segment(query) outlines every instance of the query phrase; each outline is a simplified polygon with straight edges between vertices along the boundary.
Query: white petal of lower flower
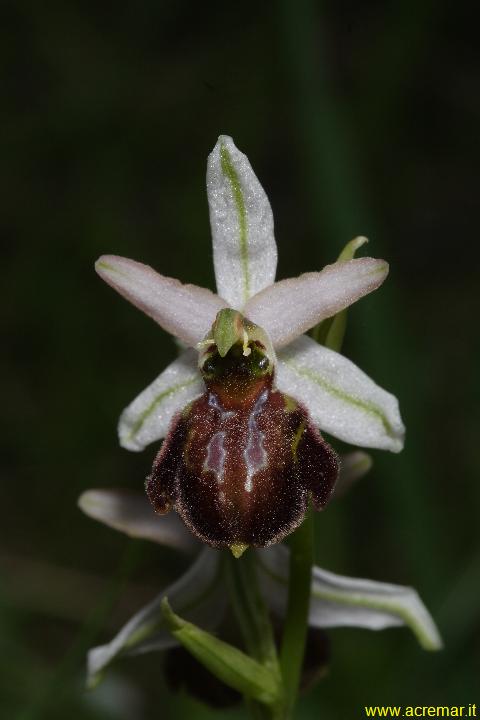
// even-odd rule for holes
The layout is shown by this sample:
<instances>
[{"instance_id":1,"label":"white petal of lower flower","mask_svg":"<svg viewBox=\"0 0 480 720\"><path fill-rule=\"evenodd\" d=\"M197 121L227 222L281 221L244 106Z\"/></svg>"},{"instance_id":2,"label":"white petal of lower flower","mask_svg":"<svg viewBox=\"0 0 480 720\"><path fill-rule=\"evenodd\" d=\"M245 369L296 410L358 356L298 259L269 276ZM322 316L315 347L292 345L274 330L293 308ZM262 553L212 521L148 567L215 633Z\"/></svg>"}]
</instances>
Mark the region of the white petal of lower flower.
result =
<instances>
[{"instance_id":1,"label":"white petal of lower flower","mask_svg":"<svg viewBox=\"0 0 480 720\"><path fill-rule=\"evenodd\" d=\"M274 282L277 260L277 251L273 229L273 216L267 196L254 173L246 156L237 149L230 137L221 135L208 160L207 173L207 188L213 244L215 273L218 293L228 301L233 308L241 309L250 297Z\"/></svg>"},{"instance_id":2,"label":"white petal of lower flower","mask_svg":"<svg viewBox=\"0 0 480 720\"><path fill-rule=\"evenodd\" d=\"M104 255L96 263L95 268L100 277L130 302L151 317L165 330L191 346L201 341L210 329L219 310L227 306L227 303L209 290L193 285L183 284L177 280L160 275L150 267L130 259L111 255Z\"/></svg>"},{"instance_id":3,"label":"white petal of lower flower","mask_svg":"<svg viewBox=\"0 0 480 720\"><path fill-rule=\"evenodd\" d=\"M372 630L379 630L387 627L404 625L410 628L423 648L429 650L439 650L442 646L442 641L434 621L415 590L408 587L337 575L315 566L313 570L309 619L309 625L323 628L345 626L359 627ZM257 550L257 555L262 571L260 575L263 588L271 605L276 612L284 614L286 605L289 561L289 552L284 546L274 546L263 550Z\"/></svg>"},{"instance_id":4,"label":"white petal of lower flower","mask_svg":"<svg viewBox=\"0 0 480 720\"><path fill-rule=\"evenodd\" d=\"M320 272L307 273L295 278L280 281L258 293L247 302L244 311L246 317L267 330L275 347L282 347L323 320L334 315L349 306L360 298L376 289L381 285L388 273L388 265L385 261L371 258L361 258L352 260L339 262L327 266Z\"/></svg>"},{"instance_id":5,"label":"white petal of lower flower","mask_svg":"<svg viewBox=\"0 0 480 720\"><path fill-rule=\"evenodd\" d=\"M121 489L91 489L84 492L78 500L79 507L86 515L115 529L125 533L130 537L148 540L188 552L194 551L198 547L198 543L182 522L177 514L172 512L164 516L158 516L154 511L145 494Z\"/></svg>"},{"instance_id":6,"label":"white petal of lower flower","mask_svg":"<svg viewBox=\"0 0 480 720\"><path fill-rule=\"evenodd\" d=\"M166 627L161 608L161 600L167 595L174 608L186 619L210 630L214 629L222 620L225 608L225 592L219 583L220 565L220 553L209 548L205 548L191 567L179 580L159 594L155 600L134 615L110 643L91 649L88 654L88 685L92 688L100 679L100 675L111 662L119 656L138 654L154 650L163 650L178 644Z\"/></svg>"},{"instance_id":7,"label":"white petal of lower flower","mask_svg":"<svg viewBox=\"0 0 480 720\"><path fill-rule=\"evenodd\" d=\"M198 354L191 349L184 352L161 373L123 412L120 418L118 429L120 444L129 450L140 451L147 445L166 436L172 418L175 413L181 411L186 405L205 391L204 383L198 371L196 360Z\"/></svg>"},{"instance_id":8,"label":"white petal of lower flower","mask_svg":"<svg viewBox=\"0 0 480 720\"><path fill-rule=\"evenodd\" d=\"M394 396L378 386L362 371L345 357L320 345L307 336L302 336L278 353L278 362L276 372L276 384L279 390L294 397L307 408L313 420L324 430L334 436L351 444L399 452L403 446L405 429L399 413L398 402Z\"/></svg>"}]
</instances>

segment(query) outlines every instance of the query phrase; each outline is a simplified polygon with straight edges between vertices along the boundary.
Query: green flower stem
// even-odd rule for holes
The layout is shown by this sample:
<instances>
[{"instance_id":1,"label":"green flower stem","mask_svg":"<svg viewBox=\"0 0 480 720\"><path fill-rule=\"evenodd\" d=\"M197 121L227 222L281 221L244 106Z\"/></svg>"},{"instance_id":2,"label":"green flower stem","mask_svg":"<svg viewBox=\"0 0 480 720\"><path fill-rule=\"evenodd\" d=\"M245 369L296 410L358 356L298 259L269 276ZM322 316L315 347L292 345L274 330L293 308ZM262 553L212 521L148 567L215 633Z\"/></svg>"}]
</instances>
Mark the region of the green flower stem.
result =
<instances>
[{"instance_id":1,"label":"green flower stem","mask_svg":"<svg viewBox=\"0 0 480 720\"><path fill-rule=\"evenodd\" d=\"M281 674L272 627L268 611L258 586L255 557L252 552L247 552L240 558L236 559L229 553L225 553L224 564L226 578L233 609L242 632L247 651L254 658L273 672L281 687ZM274 706L268 706L246 698L246 706L253 720L280 720L284 717L283 698Z\"/></svg>"},{"instance_id":2,"label":"green flower stem","mask_svg":"<svg viewBox=\"0 0 480 720\"><path fill-rule=\"evenodd\" d=\"M229 551L225 556L225 570L233 607L243 633L247 650L254 658L273 667L278 667L278 661L274 639L268 611L258 587L255 557L252 552L247 552L239 559L234 558Z\"/></svg>"},{"instance_id":3,"label":"green flower stem","mask_svg":"<svg viewBox=\"0 0 480 720\"><path fill-rule=\"evenodd\" d=\"M287 610L280 660L285 696L285 718L289 717L295 703L299 687L308 627L308 617L311 587L311 577L314 558L313 535L313 516L310 510L301 526L291 537L289 542L290 552L290 565Z\"/></svg>"}]
</instances>

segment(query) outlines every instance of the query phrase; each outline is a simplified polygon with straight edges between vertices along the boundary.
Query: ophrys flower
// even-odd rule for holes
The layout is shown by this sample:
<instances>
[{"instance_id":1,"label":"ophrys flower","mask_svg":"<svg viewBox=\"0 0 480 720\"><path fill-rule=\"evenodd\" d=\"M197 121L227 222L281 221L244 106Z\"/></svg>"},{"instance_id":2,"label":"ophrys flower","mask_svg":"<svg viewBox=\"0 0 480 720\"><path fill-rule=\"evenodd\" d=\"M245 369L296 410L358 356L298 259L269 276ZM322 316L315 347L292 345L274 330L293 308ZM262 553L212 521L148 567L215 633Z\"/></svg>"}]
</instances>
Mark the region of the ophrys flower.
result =
<instances>
[{"instance_id":1,"label":"ophrys flower","mask_svg":"<svg viewBox=\"0 0 480 720\"><path fill-rule=\"evenodd\" d=\"M369 258L342 260L319 271L274 283L277 255L270 204L246 157L238 151L230 137L222 136L208 159L207 186L213 242L214 263L218 294L159 275L151 268L128 259L104 255L95 265L102 278L189 347L122 413L119 426L121 445L135 451L168 435L149 479L148 492L157 511L164 512L173 506L197 536L212 545L244 546L250 544L262 546L279 540L300 523L310 496L317 507L323 506L331 493L337 469L334 453L318 434L317 426L336 437L356 445L400 451L404 432L396 399L378 386L345 357L316 343L303 333L380 286L389 270L385 261Z\"/></svg>"}]
</instances>

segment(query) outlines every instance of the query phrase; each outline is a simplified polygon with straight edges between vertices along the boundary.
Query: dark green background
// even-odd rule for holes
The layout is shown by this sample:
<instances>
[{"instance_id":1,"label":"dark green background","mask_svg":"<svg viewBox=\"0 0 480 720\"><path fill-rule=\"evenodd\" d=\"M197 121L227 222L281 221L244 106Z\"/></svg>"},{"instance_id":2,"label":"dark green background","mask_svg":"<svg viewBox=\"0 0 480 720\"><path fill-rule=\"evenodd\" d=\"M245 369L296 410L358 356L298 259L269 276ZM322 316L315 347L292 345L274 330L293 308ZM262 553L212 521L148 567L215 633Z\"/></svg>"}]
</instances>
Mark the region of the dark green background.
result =
<instances>
[{"instance_id":1,"label":"dark green background","mask_svg":"<svg viewBox=\"0 0 480 720\"><path fill-rule=\"evenodd\" d=\"M115 427L119 412L175 355L175 345L163 331L101 283L92 268L100 253L117 253L148 263L164 274L214 287L204 178L206 158L220 133L229 133L249 157L272 202L279 250L279 277L295 275L333 261L345 242L358 233L371 237L367 253L388 259L392 270L385 286L351 310L345 353L399 398L408 434L402 455L374 452L374 471L318 518L317 562L334 571L415 586L439 623L447 648L436 656L423 652L407 630L377 633L342 628L331 632L332 656L329 675L301 704L298 718L361 718L363 704L466 704L479 700L479 458L478 229L478 134L479 114L477 32L472 3L438 1L207 3L157 2L3 2L1 8L0 68L2 107L0 220L6 242L2 262L2 437L0 641L0 717L26 720L68 718L96 720L214 717L204 706L166 694L159 654L121 662L100 689L86 697L83 691L84 648L109 638L125 619L186 565L174 552L129 540L85 518L76 508L76 497L87 487L120 485L140 489L156 448L132 455L117 446Z\"/></svg>"}]
</instances>

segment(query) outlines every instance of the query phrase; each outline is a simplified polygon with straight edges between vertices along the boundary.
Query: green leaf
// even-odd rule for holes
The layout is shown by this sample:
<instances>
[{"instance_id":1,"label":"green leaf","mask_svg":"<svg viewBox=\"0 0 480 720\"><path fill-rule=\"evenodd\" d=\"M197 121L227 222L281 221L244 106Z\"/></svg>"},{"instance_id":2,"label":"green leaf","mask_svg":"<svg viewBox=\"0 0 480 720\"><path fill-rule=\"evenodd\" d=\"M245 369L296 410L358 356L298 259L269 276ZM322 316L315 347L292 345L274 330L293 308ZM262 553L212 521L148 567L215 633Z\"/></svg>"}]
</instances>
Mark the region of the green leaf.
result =
<instances>
[{"instance_id":1,"label":"green leaf","mask_svg":"<svg viewBox=\"0 0 480 720\"><path fill-rule=\"evenodd\" d=\"M168 599L164 598L162 602L162 610L165 621L172 634L194 657L223 682L246 696L268 705L278 702L280 695L279 684L274 674L265 666L254 660L238 649L224 642L175 614L168 603Z\"/></svg>"}]
</instances>

